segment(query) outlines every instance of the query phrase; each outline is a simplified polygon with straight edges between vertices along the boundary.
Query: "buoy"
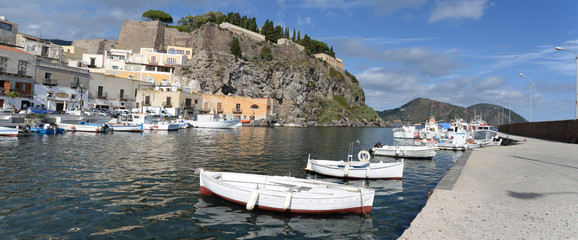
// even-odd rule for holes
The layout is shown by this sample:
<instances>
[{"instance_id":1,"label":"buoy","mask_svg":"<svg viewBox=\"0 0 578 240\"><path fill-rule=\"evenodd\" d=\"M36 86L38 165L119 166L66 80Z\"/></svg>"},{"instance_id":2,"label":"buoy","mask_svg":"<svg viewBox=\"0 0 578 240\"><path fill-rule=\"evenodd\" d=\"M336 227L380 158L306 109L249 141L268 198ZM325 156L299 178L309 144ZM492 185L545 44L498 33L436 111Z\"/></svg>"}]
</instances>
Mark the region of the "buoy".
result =
<instances>
[{"instance_id":1,"label":"buoy","mask_svg":"<svg viewBox=\"0 0 578 240\"><path fill-rule=\"evenodd\" d=\"M363 162L367 162L369 161L371 157L368 151L364 150L361 150L358 154L358 160Z\"/></svg>"},{"instance_id":2,"label":"buoy","mask_svg":"<svg viewBox=\"0 0 578 240\"><path fill-rule=\"evenodd\" d=\"M400 150L398 146L396 149L395 155L396 154L397 157L400 153Z\"/></svg>"},{"instance_id":3,"label":"buoy","mask_svg":"<svg viewBox=\"0 0 578 240\"><path fill-rule=\"evenodd\" d=\"M75 126L73 125L70 127L73 131L75 128Z\"/></svg>"},{"instance_id":4,"label":"buoy","mask_svg":"<svg viewBox=\"0 0 578 240\"><path fill-rule=\"evenodd\" d=\"M350 165L349 161L348 164L347 162L344 168L344 177L347 177L349 172Z\"/></svg>"},{"instance_id":5,"label":"buoy","mask_svg":"<svg viewBox=\"0 0 578 240\"><path fill-rule=\"evenodd\" d=\"M258 189L257 189L252 192L246 205L246 209L249 210L253 210L255 206L258 199L259 192L258 194Z\"/></svg>"},{"instance_id":6,"label":"buoy","mask_svg":"<svg viewBox=\"0 0 578 240\"><path fill-rule=\"evenodd\" d=\"M283 206L285 210L288 209L291 203L292 198L292 194L291 192L287 192L285 199L284 204Z\"/></svg>"}]
</instances>

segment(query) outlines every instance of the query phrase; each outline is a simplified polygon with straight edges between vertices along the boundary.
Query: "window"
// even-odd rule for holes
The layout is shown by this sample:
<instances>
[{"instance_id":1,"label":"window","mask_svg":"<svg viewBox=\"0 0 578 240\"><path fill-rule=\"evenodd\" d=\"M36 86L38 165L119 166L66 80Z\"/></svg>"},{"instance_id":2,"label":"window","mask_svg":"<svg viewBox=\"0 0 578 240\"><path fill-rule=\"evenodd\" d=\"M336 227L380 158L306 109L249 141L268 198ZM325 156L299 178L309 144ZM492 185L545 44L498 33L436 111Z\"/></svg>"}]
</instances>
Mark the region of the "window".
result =
<instances>
[{"instance_id":1,"label":"window","mask_svg":"<svg viewBox=\"0 0 578 240\"><path fill-rule=\"evenodd\" d=\"M172 49L169 49L168 53L171 54L175 54L175 49L171 48Z\"/></svg>"},{"instance_id":2,"label":"window","mask_svg":"<svg viewBox=\"0 0 578 240\"><path fill-rule=\"evenodd\" d=\"M0 72L6 72L7 70L7 63L8 59L5 57L0 57Z\"/></svg>"},{"instance_id":3,"label":"window","mask_svg":"<svg viewBox=\"0 0 578 240\"><path fill-rule=\"evenodd\" d=\"M102 97L103 95L103 86L98 86L98 92L97 93L98 97Z\"/></svg>"},{"instance_id":4,"label":"window","mask_svg":"<svg viewBox=\"0 0 578 240\"><path fill-rule=\"evenodd\" d=\"M120 89L119 97L120 99L124 99L124 89Z\"/></svg>"},{"instance_id":5,"label":"window","mask_svg":"<svg viewBox=\"0 0 578 240\"><path fill-rule=\"evenodd\" d=\"M153 81L154 83L154 78L148 78L147 81L152 83Z\"/></svg>"},{"instance_id":6,"label":"window","mask_svg":"<svg viewBox=\"0 0 578 240\"><path fill-rule=\"evenodd\" d=\"M1 22L0 24L0 28L11 31L12 29L12 25L7 23Z\"/></svg>"},{"instance_id":7,"label":"window","mask_svg":"<svg viewBox=\"0 0 578 240\"><path fill-rule=\"evenodd\" d=\"M167 106L172 105L171 102L171 97L166 97L166 104Z\"/></svg>"},{"instance_id":8,"label":"window","mask_svg":"<svg viewBox=\"0 0 578 240\"><path fill-rule=\"evenodd\" d=\"M28 62L20 60L18 66L18 74L20 75L24 75L26 74Z\"/></svg>"},{"instance_id":9,"label":"window","mask_svg":"<svg viewBox=\"0 0 578 240\"><path fill-rule=\"evenodd\" d=\"M177 50L177 54L183 55L184 54L184 50Z\"/></svg>"},{"instance_id":10,"label":"window","mask_svg":"<svg viewBox=\"0 0 578 240\"><path fill-rule=\"evenodd\" d=\"M112 68L113 70L117 70L118 68L118 66L114 66L113 64Z\"/></svg>"},{"instance_id":11,"label":"window","mask_svg":"<svg viewBox=\"0 0 578 240\"><path fill-rule=\"evenodd\" d=\"M251 109L259 109L259 106L255 104L254 103L251 107Z\"/></svg>"},{"instance_id":12,"label":"window","mask_svg":"<svg viewBox=\"0 0 578 240\"><path fill-rule=\"evenodd\" d=\"M145 99L145 105L150 105L150 96L146 96Z\"/></svg>"},{"instance_id":13,"label":"window","mask_svg":"<svg viewBox=\"0 0 578 240\"><path fill-rule=\"evenodd\" d=\"M234 109L239 110L241 108L241 104L237 103L236 106L236 108Z\"/></svg>"},{"instance_id":14,"label":"window","mask_svg":"<svg viewBox=\"0 0 578 240\"><path fill-rule=\"evenodd\" d=\"M186 55L190 55L190 51L186 51Z\"/></svg>"},{"instance_id":15,"label":"window","mask_svg":"<svg viewBox=\"0 0 578 240\"><path fill-rule=\"evenodd\" d=\"M96 58L90 58L90 66L94 66L93 67L95 66Z\"/></svg>"},{"instance_id":16,"label":"window","mask_svg":"<svg viewBox=\"0 0 578 240\"><path fill-rule=\"evenodd\" d=\"M194 99L194 103L195 105L198 104L198 99Z\"/></svg>"},{"instance_id":17,"label":"window","mask_svg":"<svg viewBox=\"0 0 578 240\"><path fill-rule=\"evenodd\" d=\"M176 65L176 59L174 58L167 58L166 60L166 64L169 65Z\"/></svg>"},{"instance_id":18,"label":"window","mask_svg":"<svg viewBox=\"0 0 578 240\"><path fill-rule=\"evenodd\" d=\"M190 107L191 105L191 99L190 98L186 98L185 101L185 106Z\"/></svg>"},{"instance_id":19,"label":"window","mask_svg":"<svg viewBox=\"0 0 578 240\"><path fill-rule=\"evenodd\" d=\"M150 63L156 63L157 61L157 57L155 56L151 56L150 59Z\"/></svg>"},{"instance_id":20,"label":"window","mask_svg":"<svg viewBox=\"0 0 578 240\"><path fill-rule=\"evenodd\" d=\"M48 72L46 72L45 75L45 79L51 79L52 77L52 73Z\"/></svg>"},{"instance_id":21,"label":"window","mask_svg":"<svg viewBox=\"0 0 578 240\"><path fill-rule=\"evenodd\" d=\"M48 56L49 52L49 48L45 46L43 46L42 49L41 55L44 56Z\"/></svg>"}]
</instances>

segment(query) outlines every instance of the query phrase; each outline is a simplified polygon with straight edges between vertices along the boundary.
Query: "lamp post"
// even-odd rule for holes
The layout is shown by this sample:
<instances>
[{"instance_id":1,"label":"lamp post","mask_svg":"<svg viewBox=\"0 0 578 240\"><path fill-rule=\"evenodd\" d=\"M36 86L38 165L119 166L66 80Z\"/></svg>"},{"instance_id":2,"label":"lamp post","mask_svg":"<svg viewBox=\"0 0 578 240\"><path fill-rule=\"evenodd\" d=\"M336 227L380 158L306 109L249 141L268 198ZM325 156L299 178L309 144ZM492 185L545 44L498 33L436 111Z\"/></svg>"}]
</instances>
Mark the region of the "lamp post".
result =
<instances>
[{"instance_id":1,"label":"lamp post","mask_svg":"<svg viewBox=\"0 0 578 240\"><path fill-rule=\"evenodd\" d=\"M85 89L84 90L84 85L82 82L79 87L80 89L80 110L81 116L85 115L83 113L83 102L84 104L83 96Z\"/></svg>"},{"instance_id":2,"label":"lamp post","mask_svg":"<svg viewBox=\"0 0 578 240\"><path fill-rule=\"evenodd\" d=\"M531 123L532 121L532 80L524 75L525 74L519 73L519 75L530 80L530 118L529 118Z\"/></svg>"},{"instance_id":3,"label":"lamp post","mask_svg":"<svg viewBox=\"0 0 578 240\"><path fill-rule=\"evenodd\" d=\"M576 51L570 50L560 47L555 47L555 50L564 50L572 52L576 55L575 59L576 65L576 95L575 112L575 120L578 120L578 54Z\"/></svg>"}]
</instances>

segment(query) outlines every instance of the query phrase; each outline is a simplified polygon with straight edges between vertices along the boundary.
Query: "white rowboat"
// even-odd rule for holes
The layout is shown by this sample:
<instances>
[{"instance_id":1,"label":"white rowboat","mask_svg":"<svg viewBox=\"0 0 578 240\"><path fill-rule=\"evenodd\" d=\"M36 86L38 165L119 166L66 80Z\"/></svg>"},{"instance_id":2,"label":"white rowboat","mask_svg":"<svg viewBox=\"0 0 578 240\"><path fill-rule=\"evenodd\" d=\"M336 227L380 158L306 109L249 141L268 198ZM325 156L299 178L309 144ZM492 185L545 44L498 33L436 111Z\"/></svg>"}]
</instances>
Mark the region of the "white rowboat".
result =
<instances>
[{"instance_id":1,"label":"white rowboat","mask_svg":"<svg viewBox=\"0 0 578 240\"><path fill-rule=\"evenodd\" d=\"M403 175L404 163L403 161L390 163L378 162L374 163L370 162L350 161L319 160L309 159L308 162L308 166L306 170L310 170L323 175L341 178L360 179L402 179Z\"/></svg>"},{"instance_id":2,"label":"white rowboat","mask_svg":"<svg viewBox=\"0 0 578 240\"><path fill-rule=\"evenodd\" d=\"M373 189L338 184L309 179L304 179L282 176L273 176L226 172L213 172L199 169L201 193L205 195L216 195L226 200L243 205L249 210L258 209L281 212L309 214L343 213L367 214L371 211L375 193Z\"/></svg>"},{"instance_id":3,"label":"white rowboat","mask_svg":"<svg viewBox=\"0 0 578 240\"><path fill-rule=\"evenodd\" d=\"M385 146L371 148L375 155L405 158L432 158L436 155L436 151L432 147L426 146L395 146L383 145Z\"/></svg>"}]
</instances>

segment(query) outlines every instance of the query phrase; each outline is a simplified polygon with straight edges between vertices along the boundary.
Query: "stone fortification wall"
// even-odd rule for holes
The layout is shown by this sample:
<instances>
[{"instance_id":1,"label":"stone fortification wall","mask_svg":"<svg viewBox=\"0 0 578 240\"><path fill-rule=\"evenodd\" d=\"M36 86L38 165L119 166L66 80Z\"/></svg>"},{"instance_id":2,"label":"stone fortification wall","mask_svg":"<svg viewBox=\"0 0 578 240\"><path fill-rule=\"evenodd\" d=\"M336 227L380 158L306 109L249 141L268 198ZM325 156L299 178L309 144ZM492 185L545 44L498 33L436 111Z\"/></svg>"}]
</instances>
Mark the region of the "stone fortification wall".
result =
<instances>
[{"instance_id":1,"label":"stone fortification wall","mask_svg":"<svg viewBox=\"0 0 578 240\"><path fill-rule=\"evenodd\" d=\"M119 37L118 41L118 45L117 49L123 49L132 50L136 52L140 52L140 48L152 48L156 50L161 50L165 48L164 42L165 34L165 24L158 21L146 21L128 20L124 20Z\"/></svg>"},{"instance_id":2,"label":"stone fortification wall","mask_svg":"<svg viewBox=\"0 0 578 240\"><path fill-rule=\"evenodd\" d=\"M224 29L228 29L230 31L238 34L241 35L245 34L246 35L252 39L258 41L265 41L265 36L246 29L240 27L229 23L228 22L224 22L219 25L219 26Z\"/></svg>"},{"instance_id":3,"label":"stone fortification wall","mask_svg":"<svg viewBox=\"0 0 578 240\"><path fill-rule=\"evenodd\" d=\"M165 30L164 43L164 47L169 46L171 46L192 47L193 43L193 38L192 33L183 32L179 32L176 28L166 28ZM159 51L165 50L167 49L159 49Z\"/></svg>"},{"instance_id":4,"label":"stone fortification wall","mask_svg":"<svg viewBox=\"0 0 578 240\"><path fill-rule=\"evenodd\" d=\"M114 48L116 47L117 43L116 41L103 39L89 39L85 40L77 40L73 41L72 46L78 47L86 49L88 54L104 54L104 52Z\"/></svg>"},{"instance_id":5,"label":"stone fortification wall","mask_svg":"<svg viewBox=\"0 0 578 240\"><path fill-rule=\"evenodd\" d=\"M521 136L564 142L573 143L578 143L578 120L568 120L564 121L559 121L537 122L519 123L499 126L499 131L505 133Z\"/></svg>"}]
</instances>

